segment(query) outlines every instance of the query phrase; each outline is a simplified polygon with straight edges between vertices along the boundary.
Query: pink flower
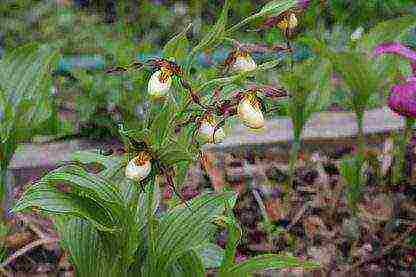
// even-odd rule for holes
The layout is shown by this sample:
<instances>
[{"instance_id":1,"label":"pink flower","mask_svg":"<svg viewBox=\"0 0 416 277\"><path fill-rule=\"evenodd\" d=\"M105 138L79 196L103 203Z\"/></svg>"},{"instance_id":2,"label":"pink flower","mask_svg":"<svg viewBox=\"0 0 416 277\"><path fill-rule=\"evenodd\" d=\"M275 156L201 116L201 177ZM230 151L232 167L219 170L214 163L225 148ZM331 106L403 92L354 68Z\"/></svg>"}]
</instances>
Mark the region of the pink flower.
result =
<instances>
[{"instance_id":1,"label":"pink flower","mask_svg":"<svg viewBox=\"0 0 416 277\"><path fill-rule=\"evenodd\" d=\"M388 99L388 106L394 111L403 116L412 117L416 117L416 81L408 82L394 85L391 89L391 92Z\"/></svg>"},{"instance_id":2,"label":"pink flower","mask_svg":"<svg viewBox=\"0 0 416 277\"><path fill-rule=\"evenodd\" d=\"M394 42L392 43L387 43L379 44L374 50L372 54L372 57L376 57L382 54L386 54L386 53L399 55L410 60L410 64L412 68L413 72L413 75L416 75L416 51L413 50L407 47L400 43Z\"/></svg>"},{"instance_id":3,"label":"pink flower","mask_svg":"<svg viewBox=\"0 0 416 277\"><path fill-rule=\"evenodd\" d=\"M377 46L372 53L372 57L376 57L382 54L388 53L392 54L396 54L409 60L413 71L413 76L410 76L402 83L397 84L392 87L390 94L388 98L388 106L394 111L403 116L410 117L416 117L416 51L413 50L405 46L400 43L392 42L394 43L384 43Z\"/></svg>"}]
</instances>

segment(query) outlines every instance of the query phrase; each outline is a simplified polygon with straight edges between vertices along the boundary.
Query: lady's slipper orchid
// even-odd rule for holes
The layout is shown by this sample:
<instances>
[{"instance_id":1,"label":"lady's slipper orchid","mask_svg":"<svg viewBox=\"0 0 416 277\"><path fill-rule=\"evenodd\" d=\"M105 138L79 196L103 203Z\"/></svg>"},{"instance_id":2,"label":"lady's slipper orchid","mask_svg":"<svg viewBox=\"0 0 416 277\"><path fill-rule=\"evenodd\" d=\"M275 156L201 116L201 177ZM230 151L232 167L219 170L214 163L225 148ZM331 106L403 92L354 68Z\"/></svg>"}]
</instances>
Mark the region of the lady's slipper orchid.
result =
<instances>
[{"instance_id":1,"label":"lady's slipper orchid","mask_svg":"<svg viewBox=\"0 0 416 277\"><path fill-rule=\"evenodd\" d=\"M201 125L199 129L199 133L202 139L203 139L209 143L217 142L221 142L225 137L225 133L221 127L216 130L216 132L215 129L216 123L212 115L210 115L203 119ZM215 136L214 134L214 130L215 132Z\"/></svg>"},{"instance_id":2,"label":"lady's slipper orchid","mask_svg":"<svg viewBox=\"0 0 416 277\"><path fill-rule=\"evenodd\" d=\"M296 28L298 24L298 21L296 16L295 13L290 13L279 22L277 24L278 27L283 30L292 29Z\"/></svg>"},{"instance_id":3,"label":"lady's slipper orchid","mask_svg":"<svg viewBox=\"0 0 416 277\"><path fill-rule=\"evenodd\" d=\"M264 117L260 107L260 103L255 94L248 94L241 100L238 106L237 111L240 118L244 125L250 128L255 129L259 129L264 127L265 123Z\"/></svg>"},{"instance_id":4,"label":"lady's slipper orchid","mask_svg":"<svg viewBox=\"0 0 416 277\"><path fill-rule=\"evenodd\" d=\"M413 71L413 75L407 78L406 82L399 84L394 85L391 89L390 95L388 99L388 104L391 109L396 112L403 116L414 118L416 117L416 52L400 43L385 43L377 46L372 53L373 57L386 53L390 53L399 55L409 60Z\"/></svg>"},{"instance_id":5,"label":"lady's slipper orchid","mask_svg":"<svg viewBox=\"0 0 416 277\"><path fill-rule=\"evenodd\" d=\"M153 73L148 83L148 92L151 97L158 98L166 98L172 83L172 78L173 72L168 69L161 67L161 69Z\"/></svg>"},{"instance_id":6,"label":"lady's slipper orchid","mask_svg":"<svg viewBox=\"0 0 416 277\"><path fill-rule=\"evenodd\" d=\"M246 72L255 70L257 67L256 63L255 62L248 52L243 52L241 51L236 54L235 60L233 64L233 68L235 71Z\"/></svg>"},{"instance_id":7,"label":"lady's slipper orchid","mask_svg":"<svg viewBox=\"0 0 416 277\"><path fill-rule=\"evenodd\" d=\"M136 157L131 160L130 161L126 167L125 174L127 178L134 180L138 182L141 181L146 178L149 174L151 170L151 158L149 154L143 151L136 156Z\"/></svg>"}]
</instances>

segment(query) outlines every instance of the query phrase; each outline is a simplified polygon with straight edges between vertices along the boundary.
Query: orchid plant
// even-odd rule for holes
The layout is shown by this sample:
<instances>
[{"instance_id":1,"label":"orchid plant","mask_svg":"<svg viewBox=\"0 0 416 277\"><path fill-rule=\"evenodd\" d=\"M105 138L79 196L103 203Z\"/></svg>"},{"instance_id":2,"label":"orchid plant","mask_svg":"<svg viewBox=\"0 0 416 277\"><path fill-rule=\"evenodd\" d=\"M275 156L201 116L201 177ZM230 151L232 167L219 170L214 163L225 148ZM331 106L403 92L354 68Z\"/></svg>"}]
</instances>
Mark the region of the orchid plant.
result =
<instances>
[{"instance_id":1,"label":"orchid plant","mask_svg":"<svg viewBox=\"0 0 416 277\"><path fill-rule=\"evenodd\" d=\"M305 1L290 0L269 2L259 12L226 29L230 3L226 0L219 19L210 32L186 55L188 26L164 46L164 57L132 62L126 66L115 66L106 71L107 75L120 75L135 70L150 71L146 94L151 102L151 106L144 119L133 126L126 122L119 125L119 132L127 152L121 156L107 156L91 153L74 153L75 163L64 166L50 172L28 189L12 210L17 213L33 207L54 217L64 247L70 252L71 259L79 276L203 276L207 268L219 268L223 276L234 275L243 276L265 269L289 267L314 268L316 263L301 260L289 255L262 255L236 265L235 252L240 236L231 237L225 251L212 244L218 218L231 233L238 233L231 211L236 201L236 194L231 192L205 193L188 201L183 200L175 185L182 183L188 166L193 162L200 152L199 143L216 143L227 135L222 126L229 117L236 116L249 128L258 130L265 127L265 114L274 109L274 105L268 106L266 101L284 99L288 96L284 88L247 83L247 79L277 66L280 62L272 61L257 65L249 52L240 43L225 62L226 75L204 82L191 78L191 68L195 54L205 49L217 47L225 41L236 41L231 38L234 31L256 19L283 13L293 8L304 8ZM172 188L183 203L169 207L166 211L159 211L160 193L162 188ZM288 22L278 24L287 33L295 27L297 19L295 14L280 17ZM91 173L83 166L90 163L101 164L99 173ZM206 250L219 262L214 265L207 263ZM240 87L229 95L222 92L236 86ZM66 184L65 191L58 189L57 184ZM291 48L289 44L281 49Z\"/></svg>"},{"instance_id":2,"label":"orchid plant","mask_svg":"<svg viewBox=\"0 0 416 277\"><path fill-rule=\"evenodd\" d=\"M410 61L412 72L411 76L403 78L402 82L392 86L390 94L388 98L388 106L394 111L405 118L404 138L400 142L399 157L393 176L393 183L398 183L403 177L405 170L405 162L406 146L411 138L416 116L416 51L400 43L392 43L384 43L377 46L372 53L374 58L383 54L396 54Z\"/></svg>"}]
</instances>

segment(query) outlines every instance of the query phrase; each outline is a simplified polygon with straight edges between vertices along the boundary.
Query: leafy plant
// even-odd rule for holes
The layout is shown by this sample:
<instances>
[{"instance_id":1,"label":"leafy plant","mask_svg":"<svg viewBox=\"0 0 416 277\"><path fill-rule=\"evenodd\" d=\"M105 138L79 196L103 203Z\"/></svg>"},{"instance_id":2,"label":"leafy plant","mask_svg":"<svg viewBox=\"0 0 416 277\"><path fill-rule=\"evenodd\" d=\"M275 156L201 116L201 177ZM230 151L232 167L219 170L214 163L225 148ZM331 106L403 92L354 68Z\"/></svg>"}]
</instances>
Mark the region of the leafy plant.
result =
<instances>
[{"instance_id":1,"label":"leafy plant","mask_svg":"<svg viewBox=\"0 0 416 277\"><path fill-rule=\"evenodd\" d=\"M351 157L345 157L342 161L340 165L340 174L344 179L347 185L347 201L350 208L353 212L357 211L356 203L360 200L362 184L364 180L364 175L362 171L363 166L365 161L363 156L359 154Z\"/></svg>"},{"instance_id":2,"label":"leafy plant","mask_svg":"<svg viewBox=\"0 0 416 277\"><path fill-rule=\"evenodd\" d=\"M288 103L288 114L291 119L293 126L293 141L290 155L289 170L289 176L293 177L295 165L301 145L301 135L304 127L313 112L321 110L328 102L330 90L329 79L330 81L330 69L329 64L317 59L313 60L308 60L300 64L297 64L292 71L281 74L280 79L284 87L288 89L290 96ZM315 69L320 68L320 70Z\"/></svg>"},{"instance_id":3,"label":"leafy plant","mask_svg":"<svg viewBox=\"0 0 416 277\"><path fill-rule=\"evenodd\" d=\"M281 255L271 254L261 255L248 259L237 264L235 261L236 250L242 236L242 231L231 210L228 208L226 216L219 217L215 220L217 224L226 228L228 236L223 259L219 271L219 276L249 276L254 273L263 271L269 269L279 269L291 267L301 267L307 269L315 268L319 266L317 263L308 261L302 261L290 255Z\"/></svg>"},{"instance_id":4,"label":"leafy plant","mask_svg":"<svg viewBox=\"0 0 416 277\"><path fill-rule=\"evenodd\" d=\"M19 142L31 138L38 130L36 128L51 117L53 111L52 107L53 103L50 93L52 78L50 74L49 67L54 65L58 56L57 52L45 46L41 47L34 44L21 47L10 53L0 60L0 135L0 167L1 199L4 199L7 186L6 181L6 176L7 168Z\"/></svg>"},{"instance_id":5,"label":"leafy plant","mask_svg":"<svg viewBox=\"0 0 416 277\"><path fill-rule=\"evenodd\" d=\"M212 246L212 237L216 229L212 222L222 216L226 208L232 209L236 200L235 194L231 192L215 193L206 193L185 202L176 189L176 185L180 185L188 167L200 150L199 145L192 143L205 127L215 143L215 134L221 123L231 116L236 115L250 128L260 128L264 122L263 112L267 112L264 99L274 100L286 96L283 89L248 85L247 79L276 66L277 61L270 61L258 66L245 50L238 47L230 56L232 61L227 65L233 68L231 75L205 82L191 79L189 68L183 71L179 63L192 64L193 55L207 48L215 47L224 40L230 2L226 1L219 19L212 29L190 52L189 59L185 61L188 42L186 36L189 26L165 45L163 57L141 61L134 61L127 66L124 58L118 61L121 65L108 69L107 73L121 73L123 82L132 69L152 69L148 84L148 94L152 105L142 120L125 122L119 125L119 132L128 153L120 157L86 153L74 153L76 163L63 166L46 174L42 179L27 189L14 208L14 212L35 208L53 217L64 247L69 251L78 276L204 276L206 267L213 264L213 258L207 261L204 247L208 245L213 253L225 256L219 266L221 274L248 274L257 270L290 266L311 267L312 263L299 261L292 257L274 256L262 256L240 265L235 265L234 256L241 234L231 213L226 216L232 220L227 226L232 235L224 252ZM106 81L105 75L96 78L85 71L76 71L75 75L92 98L105 94L102 87L94 88L95 84ZM169 208L165 211L159 212L160 189L167 186L171 187L184 203ZM269 3L255 16L243 21L244 25L255 18L279 12L296 4L296 0ZM209 90L218 86L231 88L242 87L234 96L219 96ZM98 173L90 172L83 166L87 163L99 164L101 169ZM216 117L223 117L218 124L213 126ZM252 110L257 114L254 120L250 117ZM65 184L65 190L60 189L57 184Z\"/></svg>"}]
</instances>

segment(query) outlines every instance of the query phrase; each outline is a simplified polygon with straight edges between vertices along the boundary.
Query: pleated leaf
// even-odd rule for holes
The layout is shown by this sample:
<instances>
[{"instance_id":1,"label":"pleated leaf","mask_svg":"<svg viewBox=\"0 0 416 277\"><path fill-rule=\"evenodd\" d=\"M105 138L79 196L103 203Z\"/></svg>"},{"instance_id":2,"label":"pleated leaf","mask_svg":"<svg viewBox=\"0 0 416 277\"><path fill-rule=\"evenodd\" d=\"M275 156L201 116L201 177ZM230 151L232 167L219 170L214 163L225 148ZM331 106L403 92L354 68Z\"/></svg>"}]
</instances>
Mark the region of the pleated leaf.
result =
<instances>
[{"instance_id":1,"label":"pleated leaf","mask_svg":"<svg viewBox=\"0 0 416 277\"><path fill-rule=\"evenodd\" d=\"M359 41L358 48L362 51L369 53L380 43L397 41L401 39L405 35L408 30L416 25L416 16L411 15L409 16L404 16L397 18L384 21L380 23L375 27L370 30L367 34L364 34L363 38Z\"/></svg>"},{"instance_id":2,"label":"pleated leaf","mask_svg":"<svg viewBox=\"0 0 416 277\"><path fill-rule=\"evenodd\" d=\"M267 16L277 15L287 10L296 6L298 1L299 0L273 0L275 1L271 1L264 5L260 11L246 18L240 22L231 27L228 31L227 29L227 34L231 34L235 31L236 31L243 26L259 18L261 18Z\"/></svg>"},{"instance_id":3,"label":"pleated leaf","mask_svg":"<svg viewBox=\"0 0 416 277\"><path fill-rule=\"evenodd\" d=\"M19 137L26 137L30 135L31 131L50 116L51 112L51 103L49 95L52 79L49 69L56 61L59 53L46 47L38 47L35 43L17 48L16 50L6 54L0 61L0 87L2 91L3 97L0 103L1 107L0 110L5 112L4 116L6 120L2 121L0 133L0 141L5 141L9 136L10 132L19 133Z\"/></svg>"},{"instance_id":4,"label":"pleated leaf","mask_svg":"<svg viewBox=\"0 0 416 277\"><path fill-rule=\"evenodd\" d=\"M118 270L117 266L120 266L116 253L118 249L114 249L114 252L110 254L105 252L105 248L98 232L88 221L77 218L71 218L57 217L56 224L57 229L60 235L61 241L65 249L69 251L71 261L75 267L76 275L79 276L99 277L104 276L115 276L115 274Z\"/></svg>"},{"instance_id":5,"label":"pleated leaf","mask_svg":"<svg viewBox=\"0 0 416 277\"><path fill-rule=\"evenodd\" d=\"M205 269L208 269L219 268L223 259L224 255L224 251L221 247L216 244L212 243L208 243L197 248L194 250L197 252L201 259Z\"/></svg>"},{"instance_id":6,"label":"pleated leaf","mask_svg":"<svg viewBox=\"0 0 416 277\"><path fill-rule=\"evenodd\" d=\"M198 45L197 45L192 49L191 53L191 57L192 57L197 53L201 51L203 51L211 46L218 40L222 39L222 38L228 18L228 14L230 7L230 2L229 0L225 0L224 3L222 11L216 23L210 30L201 40Z\"/></svg>"},{"instance_id":7,"label":"pleated leaf","mask_svg":"<svg viewBox=\"0 0 416 277\"><path fill-rule=\"evenodd\" d=\"M265 255L261 255L242 262L236 265L229 269L229 274L233 276L248 276L256 272L261 271L272 269L277 269L292 268L301 267L306 269L310 269L318 267L318 265L316 262L308 261L303 261L295 257L291 256L287 256L271 254L267 254Z\"/></svg>"},{"instance_id":8,"label":"pleated leaf","mask_svg":"<svg viewBox=\"0 0 416 277\"><path fill-rule=\"evenodd\" d=\"M201 259L198 255L194 250L190 250L180 257L178 259L176 263L175 262L176 271L174 274L170 274L170 276L196 277L203 277L205 276L205 272L203 264Z\"/></svg>"},{"instance_id":9,"label":"pleated leaf","mask_svg":"<svg viewBox=\"0 0 416 277\"><path fill-rule=\"evenodd\" d=\"M78 162L82 164L86 164L97 163L105 167L106 168L101 171L97 174L106 179L111 179L117 176L117 175L123 168L127 164L127 160L120 156L107 156L99 154L94 152L86 151L77 151L71 154L71 160Z\"/></svg>"},{"instance_id":10,"label":"pleated leaf","mask_svg":"<svg viewBox=\"0 0 416 277\"><path fill-rule=\"evenodd\" d=\"M162 271L172 261L190 249L194 248L206 242L207 236L207 231L213 226L211 222L215 216L221 215L224 211L226 202L231 202L235 195L232 191L215 195L209 194L205 194L197 197L188 202L189 208L182 205L174 209L161 219L160 229L157 235L155 248L157 253L157 262L158 266Z\"/></svg>"},{"instance_id":11,"label":"pleated leaf","mask_svg":"<svg viewBox=\"0 0 416 277\"><path fill-rule=\"evenodd\" d=\"M65 183L73 189L73 192L92 199L96 201L104 204L104 202L112 204L114 208L121 208L122 198L120 193L111 182L95 174L90 173L86 171L81 167L74 165L67 165L69 166L64 166L52 171L43 177L42 180L51 184Z\"/></svg>"},{"instance_id":12,"label":"pleated leaf","mask_svg":"<svg viewBox=\"0 0 416 277\"><path fill-rule=\"evenodd\" d=\"M189 30L192 25L190 24L186 26L184 30L180 33L167 42L163 49L163 53L165 58L171 58L171 57L175 58L175 61L179 63L185 59L188 50L189 44L188 40L186 36Z\"/></svg>"},{"instance_id":13,"label":"pleated leaf","mask_svg":"<svg viewBox=\"0 0 416 277\"><path fill-rule=\"evenodd\" d=\"M85 219L89 221L98 228L104 231L116 231L120 226L114 222L112 215L96 202L88 198L81 197L75 194L62 192L55 187L41 181L27 189L22 196L17 202L13 208L13 212L23 211L30 208L40 210L55 215L68 215Z\"/></svg>"}]
</instances>

